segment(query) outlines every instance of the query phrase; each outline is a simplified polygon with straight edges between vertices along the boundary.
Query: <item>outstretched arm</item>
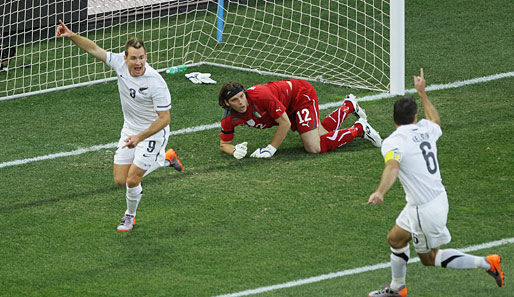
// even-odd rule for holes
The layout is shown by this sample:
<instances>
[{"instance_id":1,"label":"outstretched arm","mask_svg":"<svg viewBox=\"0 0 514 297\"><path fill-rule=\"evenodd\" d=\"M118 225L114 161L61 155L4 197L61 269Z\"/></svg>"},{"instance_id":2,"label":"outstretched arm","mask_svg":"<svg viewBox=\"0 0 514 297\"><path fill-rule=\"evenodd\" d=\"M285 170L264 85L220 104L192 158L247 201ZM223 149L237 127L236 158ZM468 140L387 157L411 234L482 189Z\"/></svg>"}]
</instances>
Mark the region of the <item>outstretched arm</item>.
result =
<instances>
[{"instance_id":1,"label":"outstretched arm","mask_svg":"<svg viewBox=\"0 0 514 297\"><path fill-rule=\"evenodd\" d=\"M73 32L64 24L62 20L59 20L60 25L57 27L56 36L59 37L66 37L72 40L77 46L101 61L106 62L107 58L107 52L102 48L97 45L92 41L85 37L83 37Z\"/></svg>"},{"instance_id":2,"label":"outstretched arm","mask_svg":"<svg viewBox=\"0 0 514 297\"><path fill-rule=\"evenodd\" d=\"M425 86L426 82L425 82L423 69L421 67L420 72L420 76L414 76L414 81L415 87L421 99L422 104L424 108L425 113L425 117L429 120L435 123L440 126L440 118L437 111L433 105L428 98L425 91Z\"/></svg>"}]
</instances>

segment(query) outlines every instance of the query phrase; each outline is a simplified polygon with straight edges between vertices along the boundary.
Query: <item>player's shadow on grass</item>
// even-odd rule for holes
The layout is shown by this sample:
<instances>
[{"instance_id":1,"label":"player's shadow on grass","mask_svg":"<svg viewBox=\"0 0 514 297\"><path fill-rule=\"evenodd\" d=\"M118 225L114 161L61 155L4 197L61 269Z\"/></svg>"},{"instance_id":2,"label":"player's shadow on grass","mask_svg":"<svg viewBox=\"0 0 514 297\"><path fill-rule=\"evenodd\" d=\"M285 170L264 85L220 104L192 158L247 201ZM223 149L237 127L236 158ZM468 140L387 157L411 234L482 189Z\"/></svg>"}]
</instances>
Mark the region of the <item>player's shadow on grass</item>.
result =
<instances>
[{"instance_id":1,"label":"player's shadow on grass","mask_svg":"<svg viewBox=\"0 0 514 297\"><path fill-rule=\"evenodd\" d=\"M301 145L282 148L277 153L272 159L259 159L247 157L243 160L236 160L229 156L220 153L219 159L226 158L222 164L218 164L214 166L199 167L188 169L186 164L185 170L180 173L166 174L158 176L154 176L150 175L143 180L142 186L162 183L171 180L179 180L187 178L209 174L214 171L217 174L222 171L235 171L243 169L246 167L251 166L266 164L265 162L285 162L306 160L319 158L323 158L325 154L310 154L306 152ZM0 208L0 213L7 213L18 210L35 207L40 207L46 205L63 201L83 199L97 195L106 194L112 192L114 196L118 196L122 197L123 187L117 187L112 184L106 184L105 186L92 190L68 193L54 196L53 198L35 201L16 203ZM367 143L360 141L354 141L326 154L339 154L343 157L345 153L372 150L377 150L377 148Z\"/></svg>"},{"instance_id":2,"label":"player's shadow on grass","mask_svg":"<svg viewBox=\"0 0 514 297\"><path fill-rule=\"evenodd\" d=\"M22 209L34 207L38 207L53 203L69 200L76 199L80 199L85 198L99 194L104 194L110 192L114 192L120 189L114 185L109 185L111 186L106 186L92 190L88 191L80 192L69 193L58 196L51 198L42 200L19 203L0 208L0 213L6 213Z\"/></svg>"},{"instance_id":3,"label":"player's shadow on grass","mask_svg":"<svg viewBox=\"0 0 514 297\"><path fill-rule=\"evenodd\" d=\"M360 152L376 150L378 149L378 154L380 154L380 149L372 145L372 144L365 140L356 139L356 140L346 144L334 150L325 153L319 154L311 154L306 152L304 148L300 145L295 147L288 147L279 149L273 159L278 160L300 160L314 158L322 158L328 154L342 154L342 156L346 153Z\"/></svg>"},{"instance_id":4,"label":"player's shadow on grass","mask_svg":"<svg viewBox=\"0 0 514 297\"><path fill-rule=\"evenodd\" d=\"M29 208L40 207L51 204L66 201L85 199L98 195L108 194L112 192L112 196L118 196L123 198L124 192L124 187L118 187L110 183L92 190L58 194L51 198L41 200L17 203L14 203L10 205L6 205L0 209L0 214ZM168 168L174 172L172 178L169 173L158 177L150 175L143 180L142 186L162 183L171 180L169 179L178 180L191 177L198 174L203 175L212 172L218 172L222 170L228 170L232 169L237 170L237 165L236 167L232 164L227 163L222 165L209 167L200 167L197 169L187 169L180 173L175 173L175 169Z\"/></svg>"}]
</instances>

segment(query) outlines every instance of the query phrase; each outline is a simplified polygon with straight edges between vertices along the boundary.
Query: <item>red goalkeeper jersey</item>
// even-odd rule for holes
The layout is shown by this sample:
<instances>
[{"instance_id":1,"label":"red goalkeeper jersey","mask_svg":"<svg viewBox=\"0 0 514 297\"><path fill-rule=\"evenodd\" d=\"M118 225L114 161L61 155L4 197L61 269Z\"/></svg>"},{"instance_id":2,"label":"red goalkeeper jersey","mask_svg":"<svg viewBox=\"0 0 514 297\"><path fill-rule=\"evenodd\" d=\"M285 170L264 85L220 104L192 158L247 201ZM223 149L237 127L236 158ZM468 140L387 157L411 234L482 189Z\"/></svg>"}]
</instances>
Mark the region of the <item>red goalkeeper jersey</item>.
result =
<instances>
[{"instance_id":1,"label":"red goalkeeper jersey","mask_svg":"<svg viewBox=\"0 0 514 297\"><path fill-rule=\"evenodd\" d=\"M233 140L235 126L246 124L248 126L261 129L265 129L277 125L275 119L279 118L285 111L291 121L291 129L296 131L295 113L303 107L307 105L317 109L317 98L314 90L310 84L302 80L293 79L285 81L272 81L265 84L252 86L247 90L246 95L249 105L247 111L243 114L237 112L231 109L224 112L221 123L221 131L220 136L221 140L229 142ZM304 95L305 91L311 96L309 97ZM292 89L290 86L287 81L291 81ZM311 125L310 130L316 126Z\"/></svg>"}]
</instances>

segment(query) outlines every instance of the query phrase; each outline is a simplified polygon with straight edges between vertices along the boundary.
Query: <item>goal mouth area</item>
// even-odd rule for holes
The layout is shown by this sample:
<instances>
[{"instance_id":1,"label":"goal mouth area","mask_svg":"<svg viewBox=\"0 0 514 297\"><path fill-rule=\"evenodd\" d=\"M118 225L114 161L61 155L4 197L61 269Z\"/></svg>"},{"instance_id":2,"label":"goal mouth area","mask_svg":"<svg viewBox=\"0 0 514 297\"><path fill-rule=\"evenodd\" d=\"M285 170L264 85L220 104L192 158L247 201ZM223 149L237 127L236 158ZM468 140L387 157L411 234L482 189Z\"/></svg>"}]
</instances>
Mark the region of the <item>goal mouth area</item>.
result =
<instances>
[{"instance_id":1,"label":"goal mouth area","mask_svg":"<svg viewBox=\"0 0 514 297\"><path fill-rule=\"evenodd\" d=\"M78 11L67 14L57 11L49 19L62 17L66 24L108 51L121 52L126 41L131 37L136 36L144 40L148 51L148 60L152 67L161 71L171 66L182 65L194 66L207 65L286 78L295 78L353 88L385 92L390 91L392 74L390 40L390 5L397 1L375 0L349 0L344 3L333 0L235 1L195 0L149 0L137 7L121 8L104 6L113 5L101 0L92 15L87 13L92 7L84 7L85 0L77 0ZM83 86L111 80L115 75L112 70L79 49L69 40L52 37L30 40L23 37L31 32L12 33L9 38L21 38L25 43L15 43L16 53L0 74L0 100L22 97L65 88ZM148 1L156 4L145 5Z\"/></svg>"},{"instance_id":2,"label":"goal mouth area","mask_svg":"<svg viewBox=\"0 0 514 297\"><path fill-rule=\"evenodd\" d=\"M365 85L361 84L351 85L344 82L345 81L337 80L325 79L322 74L315 77L311 77L294 75L264 70L247 68L243 67L222 64L210 62L200 62L191 65L198 66L204 66L202 65L224 68L239 71L249 72L258 74L263 75L279 77L286 79L289 78L301 79L312 82L324 83L343 87L363 89L372 91L387 92L387 88L377 88L369 87Z\"/></svg>"}]
</instances>

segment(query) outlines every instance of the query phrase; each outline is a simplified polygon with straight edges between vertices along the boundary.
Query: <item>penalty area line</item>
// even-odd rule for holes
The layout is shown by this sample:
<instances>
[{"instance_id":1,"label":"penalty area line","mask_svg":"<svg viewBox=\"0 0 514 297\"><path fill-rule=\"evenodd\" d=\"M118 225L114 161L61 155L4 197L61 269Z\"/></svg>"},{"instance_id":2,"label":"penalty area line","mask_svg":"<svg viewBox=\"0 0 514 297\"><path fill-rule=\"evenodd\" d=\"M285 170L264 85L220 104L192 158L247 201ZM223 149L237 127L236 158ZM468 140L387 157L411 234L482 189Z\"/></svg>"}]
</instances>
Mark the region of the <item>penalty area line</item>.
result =
<instances>
[{"instance_id":1,"label":"penalty area line","mask_svg":"<svg viewBox=\"0 0 514 297\"><path fill-rule=\"evenodd\" d=\"M390 262L385 263L381 263L374 265L361 267L317 276L270 286L262 287L229 294L213 296L216 297L238 297L252 295L282 289L294 287L302 285L314 283L335 278L367 272L373 271L390 267ZM514 238L507 238L500 240L477 245L475 245L460 249L463 252L470 252L490 248L503 245L510 243L514 243ZM419 257L409 259L409 264L415 263L420 261Z\"/></svg>"},{"instance_id":2,"label":"penalty area line","mask_svg":"<svg viewBox=\"0 0 514 297\"><path fill-rule=\"evenodd\" d=\"M34 162L59 158L83 154L84 153L97 151L103 149L112 148L116 147L116 143L110 143L108 144L92 146L88 148L80 148L74 151L57 153L36 157L0 163L0 168L22 165ZM435 91L456 88L510 77L514 77L514 71L512 72L502 73L493 75L445 84L439 84L427 86L425 91ZM213 129L220 128L220 122L211 124L203 125L171 131L170 135L176 135L193 133ZM395 97L398 96L387 93L381 93L379 94L365 96L357 99L358 102L372 101ZM338 107L344 102L342 101L318 105L320 110ZM416 89L410 89L405 91L405 94L411 94L416 93Z\"/></svg>"},{"instance_id":3,"label":"penalty area line","mask_svg":"<svg viewBox=\"0 0 514 297\"><path fill-rule=\"evenodd\" d=\"M104 149L108 149L117 147L117 141L112 143L92 146L88 148L81 148L68 152L63 152L52 154L31 158L0 163L0 168L21 165L39 161L54 159L58 158L78 155L90 152L98 151ZM192 133L212 129L217 128L221 126L220 122L208 125L204 125L172 131L171 130L170 135L175 135Z\"/></svg>"}]
</instances>

